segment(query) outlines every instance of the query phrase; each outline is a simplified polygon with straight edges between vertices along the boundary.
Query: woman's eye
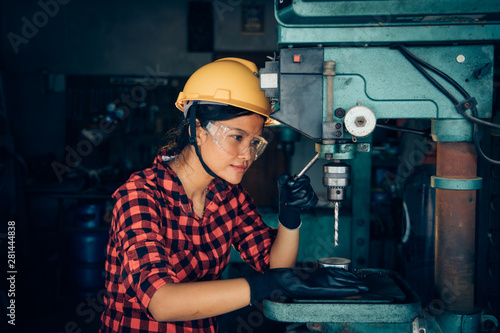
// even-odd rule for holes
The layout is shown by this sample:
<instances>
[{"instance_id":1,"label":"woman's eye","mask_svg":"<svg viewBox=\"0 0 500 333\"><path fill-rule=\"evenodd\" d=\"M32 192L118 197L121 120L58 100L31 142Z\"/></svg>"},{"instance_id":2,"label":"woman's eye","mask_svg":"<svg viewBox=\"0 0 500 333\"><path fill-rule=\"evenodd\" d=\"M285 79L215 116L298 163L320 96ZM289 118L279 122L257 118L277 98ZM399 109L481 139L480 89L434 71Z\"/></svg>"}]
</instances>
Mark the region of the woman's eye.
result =
<instances>
[{"instance_id":1,"label":"woman's eye","mask_svg":"<svg viewBox=\"0 0 500 333\"><path fill-rule=\"evenodd\" d=\"M243 136L239 135L232 135L231 137L235 140L239 142L241 142L243 140Z\"/></svg>"},{"instance_id":2,"label":"woman's eye","mask_svg":"<svg viewBox=\"0 0 500 333\"><path fill-rule=\"evenodd\" d=\"M260 140L252 140L251 142L251 146L256 147L260 144Z\"/></svg>"}]
</instances>

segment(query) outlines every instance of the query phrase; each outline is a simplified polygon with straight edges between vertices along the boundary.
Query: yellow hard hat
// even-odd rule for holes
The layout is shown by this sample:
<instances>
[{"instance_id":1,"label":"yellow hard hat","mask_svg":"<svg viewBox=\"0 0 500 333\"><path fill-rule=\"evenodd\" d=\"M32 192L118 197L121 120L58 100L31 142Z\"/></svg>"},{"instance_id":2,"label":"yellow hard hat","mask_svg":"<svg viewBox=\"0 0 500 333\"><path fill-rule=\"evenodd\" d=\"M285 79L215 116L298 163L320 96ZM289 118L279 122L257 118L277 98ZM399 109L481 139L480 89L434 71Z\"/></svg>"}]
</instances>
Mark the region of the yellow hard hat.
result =
<instances>
[{"instance_id":1,"label":"yellow hard hat","mask_svg":"<svg viewBox=\"0 0 500 333\"><path fill-rule=\"evenodd\" d=\"M257 66L253 62L238 58L222 58L206 65L202 67L192 74L186 83L182 92L180 92L175 105L182 112L186 103L194 100L227 104L254 112L263 116L270 120L271 108L269 98L265 97L265 93L260 88Z\"/></svg>"}]
</instances>

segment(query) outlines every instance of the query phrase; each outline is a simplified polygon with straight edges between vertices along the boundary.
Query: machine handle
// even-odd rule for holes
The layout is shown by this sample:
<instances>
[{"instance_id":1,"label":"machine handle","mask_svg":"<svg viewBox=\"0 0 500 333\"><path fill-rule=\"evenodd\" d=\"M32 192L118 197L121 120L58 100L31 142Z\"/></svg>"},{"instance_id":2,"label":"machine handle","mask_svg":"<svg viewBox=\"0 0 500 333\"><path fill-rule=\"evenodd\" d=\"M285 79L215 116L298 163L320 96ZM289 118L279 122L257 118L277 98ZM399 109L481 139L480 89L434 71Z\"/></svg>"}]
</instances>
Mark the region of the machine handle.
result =
<instances>
[{"instance_id":1,"label":"machine handle","mask_svg":"<svg viewBox=\"0 0 500 333\"><path fill-rule=\"evenodd\" d=\"M313 164L317 161L319 157L319 153L317 153L311 160L298 174L293 177L293 180L296 180L303 176Z\"/></svg>"}]
</instances>

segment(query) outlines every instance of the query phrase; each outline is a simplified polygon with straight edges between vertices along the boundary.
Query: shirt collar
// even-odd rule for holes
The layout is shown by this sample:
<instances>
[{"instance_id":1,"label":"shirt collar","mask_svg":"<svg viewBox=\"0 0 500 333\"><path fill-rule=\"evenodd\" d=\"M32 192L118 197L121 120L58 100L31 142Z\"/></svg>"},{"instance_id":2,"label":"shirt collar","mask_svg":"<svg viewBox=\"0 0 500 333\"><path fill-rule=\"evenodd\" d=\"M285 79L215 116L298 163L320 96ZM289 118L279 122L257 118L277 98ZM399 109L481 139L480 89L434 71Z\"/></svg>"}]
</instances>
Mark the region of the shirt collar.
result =
<instances>
[{"instance_id":1,"label":"shirt collar","mask_svg":"<svg viewBox=\"0 0 500 333\"><path fill-rule=\"evenodd\" d=\"M167 163L178 157L178 152L171 150L161 150L154 162L154 167L164 173L165 177L160 177L161 181L159 185L168 191L174 191L178 192L180 197L179 200L183 209L189 214L192 214L192 206L183 186L175 171L171 169ZM219 178L215 178L208 186L207 191L207 199L210 201L220 202L226 199L227 192L231 190L231 185ZM171 197L169 201L173 203L174 199ZM167 184L171 181L171 185Z\"/></svg>"}]
</instances>

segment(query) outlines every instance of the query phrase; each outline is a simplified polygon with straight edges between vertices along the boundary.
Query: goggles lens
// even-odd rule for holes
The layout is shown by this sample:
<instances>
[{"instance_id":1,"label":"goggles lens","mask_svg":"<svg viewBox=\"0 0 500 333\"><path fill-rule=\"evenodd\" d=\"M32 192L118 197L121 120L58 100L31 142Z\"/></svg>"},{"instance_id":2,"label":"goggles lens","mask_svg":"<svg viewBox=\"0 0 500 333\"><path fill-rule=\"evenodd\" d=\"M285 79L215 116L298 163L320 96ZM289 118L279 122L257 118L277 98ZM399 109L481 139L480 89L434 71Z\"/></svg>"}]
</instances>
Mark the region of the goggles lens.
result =
<instances>
[{"instance_id":1,"label":"goggles lens","mask_svg":"<svg viewBox=\"0 0 500 333\"><path fill-rule=\"evenodd\" d=\"M206 127L208 133L212 136L213 140L221 149L230 154L236 156L244 154L248 150L250 151L252 158L256 160L263 152L267 146L268 142L262 137L239 129L228 127L218 122L209 122Z\"/></svg>"}]
</instances>

